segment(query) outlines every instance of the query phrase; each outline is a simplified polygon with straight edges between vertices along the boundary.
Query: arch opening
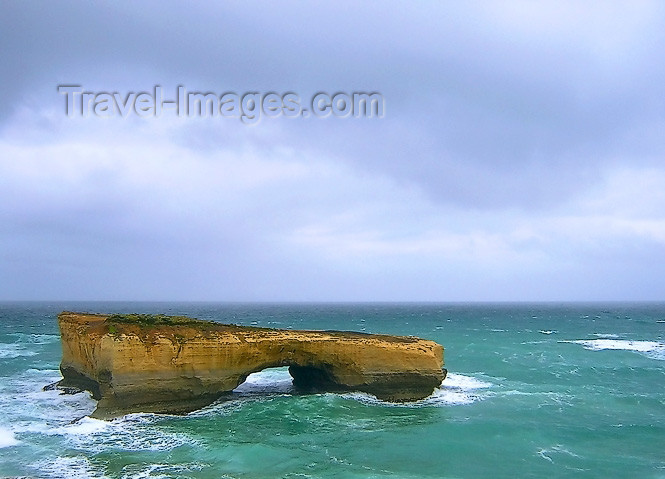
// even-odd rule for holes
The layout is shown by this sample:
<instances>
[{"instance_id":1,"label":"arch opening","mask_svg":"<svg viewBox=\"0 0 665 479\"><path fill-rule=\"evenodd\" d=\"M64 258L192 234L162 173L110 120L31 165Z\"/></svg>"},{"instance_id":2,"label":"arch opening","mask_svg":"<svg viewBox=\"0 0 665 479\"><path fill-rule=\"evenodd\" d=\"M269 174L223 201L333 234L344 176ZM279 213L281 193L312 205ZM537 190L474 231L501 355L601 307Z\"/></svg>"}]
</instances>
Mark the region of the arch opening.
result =
<instances>
[{"instance_id":1,"label":"arch opening","mask_svg":"<svg viewBox=\"0 0 665 479\"><path fill-rule=\"evenodd\" d=\"M232 392L243 395L283 394L287 394L295 392L295 387L293 383L293 379L289 374L287 365L279 367L269 367L250 373Z\"/></svg>"},{"instance_id":2,"label":"arch opening","mask_svg":"<svg viewBox=\"0 0 665 479\"><path fill-rule=\"evenodd\" d=\"M343 390L342 386L334 381L331 374L326 367L303 366L294 364L269 366L257 371L250 372L244 379L232 392L244 395L279 394L301 394L339 391Z\"/></svg>"},{"instance_id":3,"label":"arch opening","mask_svg":"<svg viewBox=\"0 0 665 479\"><path fill-rule=\"evenodd\" d=\"M329 369L324 366L320 367L308 366L302 366L293 364L288 369L289 373L293 378L294 387L301 392L315 392L338 391L341 389L341 385L334 381Z\"/></svg>"}]
</instances>

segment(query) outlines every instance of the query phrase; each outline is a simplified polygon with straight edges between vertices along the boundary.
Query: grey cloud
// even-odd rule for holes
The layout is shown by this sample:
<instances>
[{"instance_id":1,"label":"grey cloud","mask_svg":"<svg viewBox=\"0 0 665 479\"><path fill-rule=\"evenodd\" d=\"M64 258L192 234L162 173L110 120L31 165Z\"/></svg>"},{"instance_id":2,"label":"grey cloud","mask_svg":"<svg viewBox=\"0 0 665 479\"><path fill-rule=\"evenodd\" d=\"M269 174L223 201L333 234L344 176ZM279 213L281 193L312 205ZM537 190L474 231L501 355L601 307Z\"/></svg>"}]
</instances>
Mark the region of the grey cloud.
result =
<instances>
[{"instance_id":1,"label":"grey cloud","mask_svg":"<svg viewBox=\"0 0 665 479\"><path fill-rule=\"evenodd\" d=\"M135 197L138 189L113 167L99 167L88 180L99 189L90 191L74 181L70 194L41 194L25 185L2 184L15 200L0 209L3 221L5 278L35 277L23 272L32 253L41 250L45 271L44 292L63 274L71 279L51 291L55 297L76 289L87 298L103 288L104 281L127 285L116 290L118 297L130 297L133 284L145 283L144 296L173 295L212 297L225 287L229 297L315 299L327 288L346 298L419 299L418 290L438 297L454 284L459 298L472 289L483 269L470 267L460 280L424 266L425 254L412 266L392 257L386 259L413 285L400 289L397 282L371 287L376 271L355 271L350 262L340 265L277 245L280 238L327 215L348 214L374 200L382 204L374 226L388 236L408 235L414 215L430 216L432 225L449 218L449 230L493 230L486 216L506 213L527 222L546 214L572 214L576 200L602 184L607 167L661 167L665 136L665 82L663 8L655 2L649 12L621 5L544 3L541 8L562 10L534 18L507 17L514 4L427 2L408 7L396 2L319 4L251 2L204 3L152 2L92 5L84 1L6 3L1 20L0 129L2 140L19 148L35 144L86 143L109 146L128 139L127 130L136 130L132 142L158 136L175 152L215 162L215 154L255 154L269 163L293 154L301 162L322 165L313 186L288 180L256 190L262 197L231 200L193 191L191 209L208 199L210 210L234 210L228 217L218 213L213 226L165 206L171 183L154 185L154 203ZM383 120L263 120L253 127L223 120L185 120L174 126L116 121L61 122L63 99L55 90L58 83L80 83L92 88L123 91L144 89L159 84L215 91L297 91L303 99L317 91L376 90L386 97L387 115ZM533 283L532 298L550 282L566 297L565 278L538 277L537 282L502 270L481 286L499 299ZM645 266L640 250L662 265L661 245L639 243L637 250L625 249L625 261L635 273ZM413 188L419 196L393 219L385 218L394 207L385 197L392 188L403 193ZM390 186L363 195L354 180L383 178ZM604 259L588 259L578 276L596 278ZM346 167L346 184L324 170L330 163ZM514 275L512 286L497 287L501 274ZM175 234L168 223L179 220L189 229ZM192 280L165 280L184 270ZM334 187L350 189L348 204ZM255 297L249 297L243 282L254 283ZM218 274L239 278L234 281L213 281ZM158 162L145 170L146 175L159 172ZM171 267L164 261L180 251ZM14 290L27 291L27 283Z\"/></svg>"}]
</instances>

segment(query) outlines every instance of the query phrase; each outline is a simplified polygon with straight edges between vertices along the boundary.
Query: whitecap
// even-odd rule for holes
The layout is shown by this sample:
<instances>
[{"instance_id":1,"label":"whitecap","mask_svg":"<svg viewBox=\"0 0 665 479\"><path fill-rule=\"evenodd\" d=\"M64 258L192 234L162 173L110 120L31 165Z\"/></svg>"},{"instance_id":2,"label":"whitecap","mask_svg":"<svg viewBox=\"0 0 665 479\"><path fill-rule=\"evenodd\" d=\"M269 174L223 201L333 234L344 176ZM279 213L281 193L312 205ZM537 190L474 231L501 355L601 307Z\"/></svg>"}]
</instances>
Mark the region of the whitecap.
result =
<instances>
[{"instance_id":1,"label":"whitecap","mask_svg":"<svg viewBox=\"0 0 665 479\"><path fill-rule=\"evenodd\" d=\"M599 338L614 339L619 338L619 335L612 333L594 333L593 335Z\"/></svg>"},{"instance_id":2,"label":"whitecap","mask_svg":"<svg viewBox=\"0 0 665 479\"><path fill-rule=\"evenodd\" d=\"M33 464L36 469L50 477L61 479L77 479L82 477L89 478L106 478L107 476L94 470L93 466L87 458L83 456L75 456L71 457L65 456L61 456L54 459L46 459Z\"/></svg>"},{"instance_id":3,"label":"whitecap","mask_svg":"<svg viewBox=\"0 0 665 479\"><path fill-rule=\"evenodd\" d=\"M0 359L13 359L19 357L24 357L33 356L37 354L37 352L30 350L26 349L24 345L16 343L0 343Z\"/></svg>"},{"instance_id":4,"label":"whitecap","mask_svg":"<svg viewBox=\"0 0 665 479\"><path fill-rule=\"evenodd\" d=\"M350 392L346 393L339 394L340 397L353 400L360 402L364 404L382 406L380 405L398 406L401 404L397 403L392 403L380 400L375 396L371 394L362 392ZM331 393L326 393L325 396L329 396L333 397L338 395Z\"/></svg>"},{"instance_id":5,"label":"whitecap","mask_svg":"<svg viewBox=\"0 0 665 479\"><path fill-rule=\"evenodd\" d=\"M187 463L185 464L130 464L122 468L122 479L140 479L145 478L156 479L178 477L190 477L183 474L194 471L200 471L204 469L204 465L197 463Z\"/></svg>"},{"instance_id":6,"label":"whitecap","mask_svg":"<svg viewBox=\"0 0 665 479\"><path fill-rule=\"evenodd\" d=\"M19 441L15 437L13 431L4 428L0 428L0 448L10 447L19 444Z\"/></svg>"},{"instance_id":7,"label":"whitecap","mask_svg":"<svg viewBox=\"0 0 665 479\"><path fill-rule=\"evenodd\" d=\"M655 341L633 340L603 339L595 339L593 340L585 340L563 341L567 343L580 344L586 349L594 351L609 350L622 350L639 352L650 358L660 360L665 360L665 343Z\"/></svg>"},{"instance_id":8,"label":"whitecap","mask_svg":"<svg viewBox=\"0 0 665 479\"><path fill-rule=\"evenodd\" d=\"M0 386L0 421L5 420L12 423L12 431L19 433L49 433L68 424L73 420L91 413L97 403L86 393L71 395L63 395L57 390L41 390L44 386L62 378L57 370L42 370L30 369L6 379Z\"/></svg>"},{"instance_id":9,"label":"whitecap","mask_svg":"<svg viewBox=\"0 0 665 479\"><path fill-rule=\"evenodd\" d=\"M288 368L269 368L249 375L244 382L235 389L234 392L243 393L288 393L293 391L293 381L288 371Z\"/></svg>"},{"instance_id":10,"label":"whitecap","mask_svg":"<svg viewBox=\"0 0 665 479\"><path fill-rule=\"evenodd\" d=\"M428 405L459 405L470 404L483 398L480 390L491 388L492 384L474 377L461 374L450 373L439 388L437 388L431 396L423 400L422 403Z\"/></svg>"},{"instance_id":11,"label":"whitecap","mask_svg":"<svg viewBox=\"0 0 665 479\"><path fill-rule=\"evenodd\" d=\"M11 333L10 336L18 337L20 343L24 343L37 344L39 345L52 343L60 341L60 336L55 334L47 334L25 333Z\"/></svg>"},{"instance_id":12,"label":"whitecap","mask_svg":"<svg viewBox=\"0 0 665 479\"><path fill-rule=\"evenodd\" d=\"M557 333L557 331L555 330L540 330L539 332L542 334L549 335Z\"/></svg>"},{"instance_id":13,"label":"whitecap","mask_svg":"<svg viewBox=\"0 0 665 479\"><path fill-rule=\"evenodd\" d=\"M456 388L466 390L484 389L492 386L492 383L480 380L475 377L463 375L464 374L449 373L443 383L442 387Z\"/></svg>"},{"instance_id":14,"label":"whitecap","mask_svg":"<svg viewBox=\"0 0 665 479\"><path fill-rule=\"evenodd\" d=\"M572 452L564 447L563 445L558 444L547 448L541 448L537 451L537 455L549 462L553 463L554 461L552 456L561 455L565 455L571 457L578 458L582 457Z\"/></svg>"},{"instance_id":15,"label":"whitecap","mask_svg":"<svg viewBox=\"0 0 665 479\"><path fill-rule=\"evenodd\" d=\"M155 424L164 419L163 415L145 414L131 414L109 421L102 421L88 417L84 417L70 424L46 430L41 433L49 435L61 435L65 437L68 443L77 449L94 453L98 453L111 448L129 451L168 451L184 445L197 445L197 441L186 434L162 429Z\"/></svg>"},{"instance_id":16,"label":"whitecap","mask_svg":"<svg viewBox=\"0 0 665 479\"><path fill-rule=\"evenodd\" d=\"M342 397L353 399L366 404L396 407L450 406L451 405L463 405L470 404L484 398L482 390L492 387L492 383L484 381L472 376L454 373L449 373L441 386L435 389L432 395L419 401L402 403L398 403L383 401L370 394L358 392L355 392L342 394Z\"/></svg>"},{"instance_id":17,"label":"whitecap","mask_svg":"<svg viewBox=\"0 0 665 479\"><path fill-rule=\"evenodd\" d=\"M470 404L482 398L479 395L456 389L442 387L436 389L432 395L422 401L422 404L427 405L461 405Z\"/></svg>"},{"instance_id":18,"label":"whitecap","mask_svg":"<svg viewBox=\"0 0 665 479\"><path fill-rule=\"evenodd\" d=\"M49 433L54 434L87 435L104 432L109 429L110 422L106 421L100 420L85 416L80 419L59 428L52 429Z\"/></svg>"}]
</instances>

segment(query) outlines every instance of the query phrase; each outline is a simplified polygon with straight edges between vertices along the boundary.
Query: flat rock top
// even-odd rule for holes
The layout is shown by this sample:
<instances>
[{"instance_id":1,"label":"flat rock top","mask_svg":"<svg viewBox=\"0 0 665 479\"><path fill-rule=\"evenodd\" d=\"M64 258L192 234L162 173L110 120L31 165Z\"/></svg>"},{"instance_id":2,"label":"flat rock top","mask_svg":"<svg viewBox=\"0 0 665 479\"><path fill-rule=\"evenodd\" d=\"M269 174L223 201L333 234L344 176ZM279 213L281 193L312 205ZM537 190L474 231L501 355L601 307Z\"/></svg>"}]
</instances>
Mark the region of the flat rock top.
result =
<instances>
[{"instance_id":1,"label":"flat rock top","mask_svg":"<svg viewBox=\"0 0 665 479\"><path fill-rule=\"evenodd\" d=\"M228 334L246 339L286 339L316 341L327 340L338 340L367 342L372 341L388 343L400 343L404 345L419 343L437 344L431 341L411 336L401 336L344 331L275 329L249 326L241 326L201 320L184 316L176 316L145 314L107 314L72 312L65 311L59 314L59 321L83 330L88 334L110 334L148 336L177 336L186 338L206 336L216 336Z\"/></svg>"}]
</instances>

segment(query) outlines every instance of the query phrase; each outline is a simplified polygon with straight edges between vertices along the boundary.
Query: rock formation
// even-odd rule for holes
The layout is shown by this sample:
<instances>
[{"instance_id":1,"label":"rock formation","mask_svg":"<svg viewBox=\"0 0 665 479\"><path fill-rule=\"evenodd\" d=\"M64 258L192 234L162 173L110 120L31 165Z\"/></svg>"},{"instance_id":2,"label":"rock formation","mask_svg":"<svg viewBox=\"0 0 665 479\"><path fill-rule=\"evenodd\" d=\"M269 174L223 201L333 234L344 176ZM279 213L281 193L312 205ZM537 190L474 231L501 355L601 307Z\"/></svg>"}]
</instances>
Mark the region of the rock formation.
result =
<instances>
[{"instance_id":1,"label":"rock formation","mask_svg":"<svg viewBox=\"0 0 665 479\"><path fill-rule=\"evenodd\" d=\"M446 376L443 367L443 347L435 342L412 337L380 335L349 332L282 330L221 324L189 318L157 315L104 315L64 312L58 316L63 350L61 369L63 378L58 387L87 389L99 403L93 417L108 418L132 412L185 413L206 406L244 382L248 375L266 368L288 366L296 387L314 391L363 391L388 401L408 401L421 399L430 395Z\"/></svg>"}]
</instances>

